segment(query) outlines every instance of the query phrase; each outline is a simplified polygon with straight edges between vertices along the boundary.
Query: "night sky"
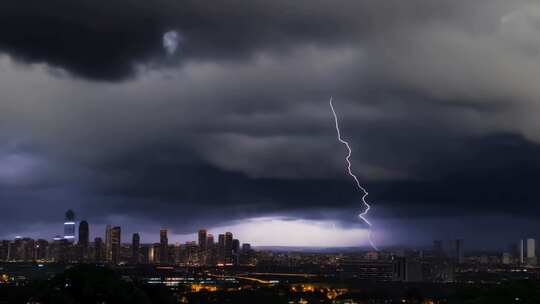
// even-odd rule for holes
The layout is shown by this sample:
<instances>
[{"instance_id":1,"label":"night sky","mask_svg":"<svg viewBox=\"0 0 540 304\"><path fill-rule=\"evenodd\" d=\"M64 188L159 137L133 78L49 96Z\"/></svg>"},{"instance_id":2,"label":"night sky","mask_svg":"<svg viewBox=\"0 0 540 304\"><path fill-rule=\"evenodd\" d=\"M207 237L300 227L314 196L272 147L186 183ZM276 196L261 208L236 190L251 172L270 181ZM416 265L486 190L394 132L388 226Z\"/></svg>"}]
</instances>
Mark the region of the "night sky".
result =
<instances>
[{"instance_id":1,"label":"night sky","mask_svg":"<svg viewBox=\"0 0 540 304\"><path fill-rule=\"evenodd\" d=\"M520 237L540 237L540 84L540 4L536 1L478 0L272 0L192 1L169 0L67 1L2 0L0 8L0 239L18 235L47 238L62 233L63 214L69 207L90 223L91 236L103 236L105 224L121 225L126 241L133 232L141 232L143 242L156 241L161 227L169 228L171 242L190 240L197 229L205 227L215 234L230 230L242 240L257 245L365 246L367 228L357 217L362 207L360 194L345 171L346 148L338 143L328 102L330 95L341 118L343 137L351 142L353 169L368 191L375 239L379 245L429 245L433 239L464 238L468 249L505 248Z\"/></svg>"}]
</instances>

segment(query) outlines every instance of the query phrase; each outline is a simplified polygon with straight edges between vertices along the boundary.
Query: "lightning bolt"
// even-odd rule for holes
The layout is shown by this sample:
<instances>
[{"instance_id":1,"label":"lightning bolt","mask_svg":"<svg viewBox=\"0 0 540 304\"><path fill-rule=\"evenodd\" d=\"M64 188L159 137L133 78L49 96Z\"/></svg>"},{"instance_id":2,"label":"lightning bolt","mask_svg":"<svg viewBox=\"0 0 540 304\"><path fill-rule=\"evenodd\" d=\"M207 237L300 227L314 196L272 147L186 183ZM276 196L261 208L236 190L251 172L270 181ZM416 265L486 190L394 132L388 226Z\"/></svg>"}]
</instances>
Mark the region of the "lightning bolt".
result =
<instances>
[{"instance_id":1,"label":"lightning bolt","mask_svg":"<svg viewBox=\"0 0 540 304\"><path fill-rule=\"evenodd\" d=\"M338 141L345 145L348 151L348 153L345 159L347 164L347 170L348 174L352 177L358 189L363 193L362 198L362 202L364 206L364 210L358 215L368 226L368 240L370 244L373 249L378 251L378 249L373 240L372 241L371 230L372 224L366 217L371 207L367 202L366 198L369 194L367 190L361 185L356 175L352 171L351 166L352 168L351 160L352 150L348 142L344 140L341 136L338 117L335 110L332 102L333 98L331 96L329 103L334 119L335 123L335 127L337 134Z\"/></svg>"}]
</instances>

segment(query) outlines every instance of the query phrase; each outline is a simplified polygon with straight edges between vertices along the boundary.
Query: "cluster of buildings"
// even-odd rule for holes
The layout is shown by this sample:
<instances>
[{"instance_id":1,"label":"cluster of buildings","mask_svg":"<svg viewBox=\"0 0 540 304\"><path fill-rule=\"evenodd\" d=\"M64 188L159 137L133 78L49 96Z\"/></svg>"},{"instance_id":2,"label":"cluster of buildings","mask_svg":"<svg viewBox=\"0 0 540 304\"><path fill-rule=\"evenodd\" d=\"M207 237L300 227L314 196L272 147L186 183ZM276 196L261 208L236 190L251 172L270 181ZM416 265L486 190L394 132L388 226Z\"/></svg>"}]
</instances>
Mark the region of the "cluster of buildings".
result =
<instances>
[{"instance_id":1,"label":"cluster of buildings","mask_svg":"<svg viewBox=\"0 0 540 304\"><path fill-rule=\"evenodd\" d=\"M167 229L161 229L159 233L159 243L142 244L139 233L133 233L130 243L122 242L122 234L121 227L106 225L105 238L97 237L91 243L88 222L83 220L78 225L78 240L76 234L76 228L75 213L69 209L65 214L64 235L54 237L52 241L41 239L36 240L29 238L17 237L13 240L6 240L0 241L0 261L25 262L39 261L37 262L86 263L105 263L113 265L126 264L167 264L205 266L218 266L248 264L253 262L253 251L250 245L246 243L241 246L240 241L234 238L231 232L219 234L217 240L204 229L199 230L198 241L194 241L183 244L169 244Z\"/></svg>"}]
</instances>

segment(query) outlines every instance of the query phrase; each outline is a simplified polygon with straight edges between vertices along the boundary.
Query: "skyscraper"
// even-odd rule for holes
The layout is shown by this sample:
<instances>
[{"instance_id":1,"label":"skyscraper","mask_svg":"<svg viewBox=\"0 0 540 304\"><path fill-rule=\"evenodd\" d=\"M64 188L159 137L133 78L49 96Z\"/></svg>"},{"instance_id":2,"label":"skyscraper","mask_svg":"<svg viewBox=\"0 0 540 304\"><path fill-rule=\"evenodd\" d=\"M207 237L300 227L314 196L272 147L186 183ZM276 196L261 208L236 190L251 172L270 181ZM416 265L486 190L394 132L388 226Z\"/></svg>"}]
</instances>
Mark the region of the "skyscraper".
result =
<instances>
[{"instance_id":1,"label":"skyscraper","mask_svg":"<svg viewBox=\"0 0 540 304\"><path fill-rule=\"evenodd\" d=\"M225 264L225 235L223 234L219 234L218 237L217 263L220 264Z\"/></svg>"},{"instance_id":2,"label":"skyscraper","mask_svg":"<svg viewBox=\"0 0 540 304\"><path fill-rule=\"evenodd\" d=\"M527 247L526 249L527 255L526 254L527 259L527 264L532 265L536 265L536 255L535 246L536 244L535 239L529 238L527 240Z\"/></svg>"},{"instance_id":3,"label":"skyscraper","mask_svg":"<svg viewBox=\"0 0 540 304\"><path fill-rule=\"evenodd\" d=\"M112 260L112 227L109 223L106 227L105 238L105 259L107 262L111 262Z\"/></svg>"},{"instance_id":4,"label":"skyscraper","mask_svg":"<svg viewBox=\"0 0 540 304\"><path fill-rule=\"evenodd\" d=\"M209 265L215 265L216 263L216 248L214 240L214 236L212 234L208 234L207 237L207 253L206 264Z\"/></svg>"},{"instance_id":5,"label":"skyscraper","mask_svg":"<svg viewBox=\"0 0 540 304\"><path fill-rule=\"evenodd\" d=\"M104 260L104 253L103 242L102 238L98 237L96 237L94 241L94 258L95 262L103 262Z\"/></svg>"},{"instance_id":6,"label":"skyscraper","mask_svg":"<svg viewBox=\"0 0 540 304\"><path fill-rule=\"evenodd\" d=\"M75 237L75 214L71 209L66 211L65 215L64 230L64 239L71 241L74 241Z\"/></svg>"},{"instance_id":7,"label":"skyscraper","mask_svg":"<svg viewBox=\"0 0 540 304\"><path fill-rule=\"evenodd\" d=\"M225 235L225 264L232 264L233 262L233 234L230 232L226 232Z\"/></svg>"},{"instance_id":8,"label":"skyscraper","mask_svg":"<svg viewBox=\"0 0 540 304\"><path fill-rule=\"evenodd\" d=\"M206 265L207 261L207 243L208 241L207 236L207 232L205 229L201 229L198 233L198 237L199 255L199 263L202 265Z\"/></svg>"},{"instance_id":9,"label":"skyscraper","mask_svg":"<svg viewBox=\"0 0 540 304\"><path fill-rule=\"evenodd\" d=\"M527 258L532 258L536 256L535 253L535 239L529 238L527 240Z\"/></svg>"},{"instance_id":10,"label":"skyscraper","mask_svg":"<svg viewBox=\"0 0 540 304\"><path fill-rule=\"evenodd\" d=\"M121 236L121 227L117 226L111 229L111 253L112 257L111 262L115 265L116 265L120 262Z\"/></svg>"},{"instance_id":11,"label":"skyscraper","mask_svg":"<svg viewBox=\"0 0 540 304\"><path fill-rule=\"evenodd\" d=\"M138 233L134 233L132 237L132 262L135 263L139 263L140 261L139 257L140 253L140 237Z\"/></svg>"},{"instance_id":12,"label":"skyscraper","mask_svg":"<svg viewBox=\"0 0 540 304\"><path fill-rule=\"evenodd\" d=\"M159 251L160 257L160 263L164 264L168 263L169 254L168 251L169 251L168 244L167 229L162 228L160 231L160 253Z\"/></svg>"},{"instance_id":13,"label":"skyscraper","mask_svg":"<svg viewBox=\"0 0 540 304\"><path fill-rule=\"evenodd\" d=\"M80 222L79 227L79 239L78 243L79 251L79 260L82 261L87 260L88 256L89 233L89 226L87 221L84 220Z\"/></svg>"},{"instance_id":14,"label":"skyscraper","mask_svg":"<svg viewBox=\"0 0 540 304\"><path fill-rule=\"evenodd\" d=\"M36 246L36 251L35 256L36 254L36 260L44 260L48 259L49 243L47 240L42 239L38 239L35 246Z\"/></svg>"},{"instance_id":15,"label":"skyscraper","mask_svg":"<svg viewBox=\"0 0 540 304\"><path fill-rule=\"evenodd\" d=\"M234 265L238 265L239 264L240 248L240 241L237 239L233 239L232 244L232 262Z\"/></svg>"},{"instance_id":16,"label":"skyscraper","mask_svg":"<svg viewBox=\"0 0 540 304\"><path fill-rule=\"evenodd\" d=\"M524 241L522 238L520 241L519 239L518 248L519 260L520 264L524 264Z\"/></svg>"}]
</instances>

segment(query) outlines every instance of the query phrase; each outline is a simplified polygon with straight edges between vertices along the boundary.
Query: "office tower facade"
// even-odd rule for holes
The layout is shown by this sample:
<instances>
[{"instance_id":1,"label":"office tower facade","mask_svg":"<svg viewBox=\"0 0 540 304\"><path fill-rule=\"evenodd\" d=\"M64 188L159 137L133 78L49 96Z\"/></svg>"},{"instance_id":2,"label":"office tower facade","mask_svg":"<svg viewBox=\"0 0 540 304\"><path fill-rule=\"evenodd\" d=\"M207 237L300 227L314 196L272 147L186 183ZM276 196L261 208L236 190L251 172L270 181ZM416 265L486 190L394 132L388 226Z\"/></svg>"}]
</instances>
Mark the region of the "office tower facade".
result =
<instances>
[{"instance_id":1,"label":"office tower facade","mask_svg":"<svg viewBox=\"0 0 540 304\"><path fill-rule=\"evenodd\" d=\"M105 261L110 262L112 261L112 227L109 223L106 227L105 236Z\"/></svg>"},{"instance_id":2,"label":"office tower facade","mask_svg":"<svg viewBox=\"0 0 540 304\"><path fill-rule=\"evenodd\" d=\"M503 265L508 265L512 263L512 255L510 254L511 253L505 252L502 254L501 261Z\"/></svg>"},{"instance_id":3,"label":"office tower facade","mask_svg":"<svg viewBox=\"0 0 540 304\"><path fill-rule=\"evenodd\" d=\"M246 265L251 263L252 252L251 245L248 243L243 243L242 246L241 252L239 258L239 264Z\"/></svg>"},{"instance_id":4,"label":"office tower facade","mask_svg":"<svg viewBox=\"0 0 540 304\"><path fill-rule=\"evenodd\" d=\"M207 263L207 249L208 245L207 230L203 229L202 229L198 231L198 236L199 256L199 264L204 265L208 264Z\"/></svg>"},{"instance_id":5,"label":"office tower facade","mask_svg":"<svg viewBox=\"0 0 540 304\"><path fill-rule=\"evenodd\" d=\"M527 261L526 259L527 264L531 265L535 265L537 264L536 257L536 243L535 239L529 238L526 241L526 247L527 245L526 251L526 255Z\"/></svg>"},{"instance_id":6,"label":"office tower facade","mask_svg":"<svg viewBox=\"0 0 540 304\"><path fill-rule=\"evenodd\" d=\"M27 262L34 261L35 259L35 242L33 239L29 238L23 238L21 244L22 245L21 250L21 255L22 261Z\"/></svg>"},{"instance_id":7,"label":"office tower facade","mask_svg":"<svg viewBox=\"0 0 540 304\"><path fill-rule=\"evenodd\" d=\"M105 250L102 238L98 237L97 236L94 240L94 260L99 263L104 261L105 259Z\"/></svg>"},{"instance_id":8,"label":"office tower facade","mask_svg":"<svg viewBox=\"0 0 540 304\"><path fill-rule=\"evenodd\" d=\"M404 257L398 257L393 260L394 267L393 276L393 280L397 281L406 282L421 282L423 279L423 273L422 264L420 261L412 259L408 259Z\"/></svg>"},{"instance_id":9,"label":"office tower facade","mask_svg":"<svg viewBox=\"0 0 540 304\"><path fill-rule=\"evenodd\" d=\"M111 256L112 254L111 260L112 264L117 265L120 261L121 238L121 228L118 226L111 228Z\"/></svg>"},{"instance_id":10,"label":"office tower facade","mask_svg":"<svg viewBox=\"0 0 540 304\"><path fill-rule=\"evenodd\" d=\"M144 264L148 264L151 263L150 257L151 258L150 254L152 249L151 245L141 245L140 248L140 257L139 262Z\"/></svg>"},{"instance_id":11,"label":"office tower facade","mask_svg":"<svg viewBox=\"0 0 540 304\"><path fill-rule=\"evenodd\" d=\"M69 254L68 249L71 245L70 241L62 237L57 237L53 238L52 251L52 256L54 261L57 262L67 262L70 258Z\"/></svg>"},{"instance_id":12,"label":"office tower facade","mask_svg":"<svg viewBox=\"0 0 540 304\"><path fill-rule=\"evenodd\" d=\"M75 219L75 213L71 210L67 210L65 214L64 229L64 239L68 240L69 241L74 241L75 239L75 224L76 226Z\"/></svg>"},{"instance_id":13,"label":"office tower facade","mask_svg":"<svg viewBox=\"0 0 540 304\"><path fill-rule=\"evenodd\" d=\"M134 233L132 237L132 262L137 264L138 263L140 262L140 237L138 233Z\"/></svg>"},{"instance_id":14,"label":"office tower facade","mask_svg":"<svg viewBox=\"0 0 540 304\"><path fill-rule=\"evenodd\" d=\"M207 259L206 264L209 265L214 265L216 264L217 254L217 249L215 245L214 237L212 234L208 234L207 237Z\"/></svg>"},{"instance_id":15,"label":"office tower facade","mask_svg":"<svg viewBox=\"0 0 540 304\"><path fill-rule=\"evenodd\" d=\"M524 260L525 250L524 240L522 238L518 243L518 248L519 260L520 264L524 264Z\"/></svg>"},{"instance_id":16,"label":"office tower facade","mask_svg":"<svg viewBox=\"0 0 540 304\"><path fill-rule=\"evenodd\" d=\"M238 265L239 264L240 256L240 241L237 239L233 239L232 244L232 262L234 265Z\"/></svg>"},{"instance_id":17,"label":"office tower facade","mask_svg":"<svg viewBox=\"0 0 540 304\"><path fill-rule=\"evenodd\" d=\"M233 262L233 234L230 232L226 232L225 235L225 264L232 264Z\"/></svg>"},{"instance_id":18,"label":"office tower facade","mask_svg":"<svg viewBox=\"0 0 540 304\"><path fill-rule=\"evenodd\" d=\"M436 256L440 250L440 255L443 255L449 258L455 259L458 264L464 263L464 239L457 239L455 240L437 241L434 242L434 249Z\"/></svg>"},{"instance_id":19,"label":"office tower facade","mask_svg":"<svg viewBox=\"0 0 540 304\"><path fill-rule=\"evenodd\" d=\"M0 243L0 261L8 261L9 259L9 252L10 242L7 240L2 240Z\"/></svg>"},{"instance_id":20,"label":"office tower facade","mask_svg":"<svg viewBox=\"0 0 540 304\"><path fill-rule=\"evenodd\" d=\"M225 236L224 234L220 234L218 235L217 262L219 264L225 264L225 254L226 250L225 249Z\"/></svg>"},{"instance_id":21,"label":"office tower facade","mask_svg":"<svg viewBox=\"0 0 540 304\"><path fill-rule=\"evenodd\" d=\"M80 222L79 227L79 239L78 243L79 253L79 260L82 261L86 261L88 258L89 236L89 226L87 221L84 220Z\"/></svg>"},{"instance_id":22,"label":"office tower facade","mask_svg":"<svg viewBox=\"0 0 540 304\"><path fill-rule=\"evenodd\" d=\"M240 251L240 241L237 239L233 239L232 244L232 250L233 254L238 254Z\"/></svg>"},{"instance_id":23,"label":"office tower facade","mask_svg":"<svg viewBox=\"0 0 540 304\"><path fill-rule=\"evenodd\" d=\"M532 258L536 256L535 247L535 239L529 238L527 240L527 258Z\"/></svg>"},{"instance_id":24,"label":"office tower facade","mask_svg":"<svg viewBox=\"0 0 540 304\"><path fill-rule=\"evenodd\" d=\"M38 239L36 242L36 250L35 254L36 256L36 260L41 261L45 260L49 258L48 254L49 252L49 242L46 240L42 239Z\"/></svg>"},{"instance_id":25,"label":"office tower facade","mask_svg":"<svg viewBox=\"0 0 540 304\"><path fill-rule=\"evenodd\" d=\"M159 254L160 256L160 260L159 258L160 263L164 264L168 263L169 257L169 249L168 242L167 229L160 229L160 250Z\"/></svg>"}]
</instances>

